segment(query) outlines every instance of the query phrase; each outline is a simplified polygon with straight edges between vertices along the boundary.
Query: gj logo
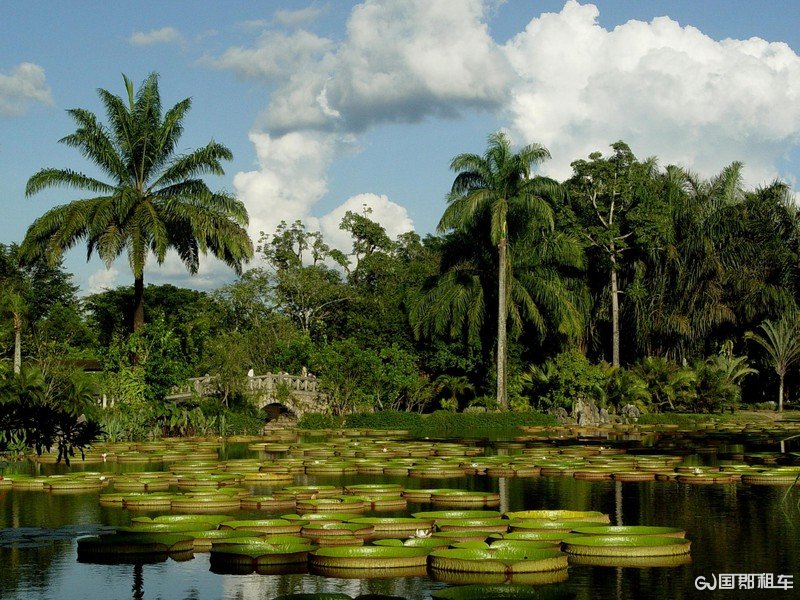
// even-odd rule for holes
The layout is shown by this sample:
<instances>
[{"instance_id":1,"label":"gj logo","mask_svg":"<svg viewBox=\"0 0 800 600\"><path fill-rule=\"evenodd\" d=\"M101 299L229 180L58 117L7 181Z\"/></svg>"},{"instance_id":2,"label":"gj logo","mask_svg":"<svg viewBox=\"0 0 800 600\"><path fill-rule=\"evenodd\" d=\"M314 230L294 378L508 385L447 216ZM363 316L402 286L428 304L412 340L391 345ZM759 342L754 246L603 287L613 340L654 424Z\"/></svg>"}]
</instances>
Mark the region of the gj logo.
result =
<instances>
[{"instance_id":1,"label":"gj logo","mask_svg":"<svg viewBox=\"0 0 800 600\"><path fill-rule=\"evenodd\" d=\"M793 588L793 575L777 575L770 573L761 573L739 574L724 573L722 574L711 574L710 580L703 576L698 576L695 580L695 586L697 590L708 590L759 589L788 590Z\"/></svg>"}]
</instances>

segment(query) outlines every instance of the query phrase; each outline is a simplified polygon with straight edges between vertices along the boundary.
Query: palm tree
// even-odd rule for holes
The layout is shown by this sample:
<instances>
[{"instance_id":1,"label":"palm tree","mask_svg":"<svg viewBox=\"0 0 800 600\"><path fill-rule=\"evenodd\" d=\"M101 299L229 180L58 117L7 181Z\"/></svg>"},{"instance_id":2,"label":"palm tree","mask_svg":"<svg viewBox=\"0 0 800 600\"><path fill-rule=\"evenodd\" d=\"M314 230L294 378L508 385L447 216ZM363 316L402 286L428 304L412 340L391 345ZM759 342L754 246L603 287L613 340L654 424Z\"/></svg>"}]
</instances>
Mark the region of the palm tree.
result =
<instances>
[{"instance_id":1,"label":"palm tree","mask_svg":"<svg viewBox=\"0 0 800 600\"><path fill-rule=\"evenodd\" d=\"M205 174L224 175L220 161L233 158L228 147L213 141L187 154L177 154L178 142L183 130L183 120L191 105L191 98L184 99L162 114L157 74L152 72L134 94L133 82L123 75L127 96L124 100L103 89L97 90L105 108L108 124L102 124L94 114L84 109L68 110L79 129L59 141L77 150L101 169L108 182L68 169L45 168L33 175L27 183L26 195L30 196L46 188L64 187L82 190L93 195L51 209L30 226L21 247L22 259L29 263L43 256L53 262L83 239L87 244L87 261L95 251L108 266L125 251L134 277L133 329L138 331L144 324L144 268L151 252L159 265L164 263L168 249L174 249L191 274L197 273L200 255L209 251L240 274L242 263L252 257L253 247L246 230L248 218L243 202L224 192L212 192L200 177Z\"/></svg>"},{"instance_id":2,"label":"palm tree","mask_svg":"<svg viewBox=\"0 0 800 600\"><path fill-rule=\"evenodd\" d=\"M14 373L19 374L21 367L21 340L23 321L26 318L29 308L24 296L13 282L6 282L10 283L10 287L3 291L3 295L0 299L0 311L11 318L13 324L14 338L14 346L13 369Z\"/></svg>"},{"instance_id":3,"label":"palm tree","mask_svg":"<svg viewBox=\"0 0 800 600\"><path fill-rule=\"evenodd\" d=\"M508 302L511 265L508 259L509 237L509 215L522 211L533 215L537 225L553 230L553 210L541 195L554 192L558 187L555 182L539 177L531 177L532 166L540 164L550 156L548 151L539 144L530 144L514 154L506 134L500 132L489 135L487 150L483 156L468 153L457 155L449 165L457 174L448 197L448 205L438 225L439 232L467 230L482 217L488 217L488 237L497 251L497 340L496 353L497 375L497 401L502 410L508 409L506 362ZM473 299L480 305L483 301L473 295Z\"/></svg>"},{"instance_id":4,"label":"palm tree","mask_svg":"<svg viewBox=\"0 0 800 600\"><path fill-rule=\"evenodd\" d=\"M765 320L760 326L763 335L747 332L744 337L754 341L765 349L770 361L779 378L778 411L783 411L784 387L784 380L787 370L800 360L800 327L796 316L785 315L778 321Z\"/></svg>"},{"instance_id":5,"label":"palm tree","mask_svg":"<svg viewBox=\"0 0 800 600\"><path fill-rule=\"evenodd\" d=\"M565 184L571 192L571 204L578 218L578 229L595 251L600 260L592 261L606 274L608 295L610 299L612 340L612 366L620 367L620 300L623 293L623 281L632 259L625 259L635 249L634 226L630 221L632 214L650 199L652 184L657 174L657 163L653 157L642 162L637 159L627 144L619 141L611 145L614 153L606 158L599 152L590 153L589 160L580 159L572 163L573 177Z\"/></svg>"},{"instance_id":6,"label":"palm tree","mask_svg":"<svg viewBox=\"0 0 800 600\"><path fill-rule=\"evenodd\" d=\"M673 166L667 168L660 181L663 222L654 225L661 230L648 252L639 258L637 279L627 290L632 316L637 322L637 338L644 353L661 355L680 361L708 354L723 339L731 335L725 331L754 316L738 309L736 298L747 298L738 304L758 308L761 314L771 314L776 303L770 300L782 296L778 286L764 284L763 276L751 268L757 247L746 230L746 215L740 163L733 163L708 180Z\"/></svg>"},{"instance_id":7,"label":"palm tree","mask_svg":"<svg viewBox=\"0 0 800 600\"><path fill-rule=\"evenodd\" d=\"M437 392L444 394L449 397L442 401L443 406L447 406L451 410L458 411L458 398L474 391L474 387L465 375L456 375L440 374L434 381L434 387Z\"/></svg>"}]
</instances>

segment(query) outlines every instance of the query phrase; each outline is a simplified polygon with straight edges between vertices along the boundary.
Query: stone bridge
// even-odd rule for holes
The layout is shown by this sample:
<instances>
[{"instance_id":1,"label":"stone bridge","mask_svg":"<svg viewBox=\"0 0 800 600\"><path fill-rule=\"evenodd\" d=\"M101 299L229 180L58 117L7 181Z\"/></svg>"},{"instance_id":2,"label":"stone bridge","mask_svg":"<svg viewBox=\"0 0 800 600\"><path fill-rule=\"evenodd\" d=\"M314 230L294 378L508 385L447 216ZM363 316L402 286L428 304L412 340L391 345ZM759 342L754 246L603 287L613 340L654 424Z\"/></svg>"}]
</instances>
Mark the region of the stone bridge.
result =
<instances>
[{"instance_id":1,"label":"stone bridge","mask_svg":"<svg viewBox=\"0 0 800 600\"><path fill-rule=\"evenodd\" d=\"M324 412L327 408L327 397L322 393L314 376L296 376L285 373L268 373L264 375L248 376L245 388L258 407L262 409L271 420L288 413L299 420L308 412ZM175 389L167 399L172 400L188 399L194 396L210 396L219 393L219 387L216 376L207 376L189 379L188 385Z\"/></svg>"}]
</instances>

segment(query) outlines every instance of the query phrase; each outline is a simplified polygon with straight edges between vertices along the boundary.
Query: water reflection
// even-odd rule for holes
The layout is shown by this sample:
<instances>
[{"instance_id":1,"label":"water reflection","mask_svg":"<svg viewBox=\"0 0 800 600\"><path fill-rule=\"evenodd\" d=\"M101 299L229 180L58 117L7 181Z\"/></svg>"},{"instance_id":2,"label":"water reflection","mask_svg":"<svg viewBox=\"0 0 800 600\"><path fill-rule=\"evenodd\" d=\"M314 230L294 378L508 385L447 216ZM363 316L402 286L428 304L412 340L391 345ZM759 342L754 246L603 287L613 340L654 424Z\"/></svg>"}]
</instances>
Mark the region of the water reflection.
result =
<instances>
[{"instance_id":1,"label":"water reflection","mask_svg":"<svg viewBox=\"0 0 800 600\"><path fill-rule=\"evenodd\" d=\"M786 488L737 484L697 486L668 482L631 483L577 480L569 476L514 478L468 477L441 480L351 475L343 478L302 476L295 483L299 485L319 484L396 483L409 487L449 487L499 493L501 510L551 509L598 510L609 514L617 525L663 525L683 528L693 543L691 559L670 559L665 563L574 561L562 586L579 599L644 597L658 599L695 598L694 578L715 573L768 573L796 575L800 558L800 491L786 492ZM96 532L99 526L128 525L131 514L123 509L99 507L96 494L58 496L44 493L3 490L0 494L0 594L4 598L84 598L88 597L139 598L267 598L301 592L340 592L353 597L364 594L381 594L416 599L428 598L432 590L451 585L417 572L390 579L358 579L330 578L305 572L295 573L261 571L241 575L211 572L208 554L197 554L186 563L169 559L157 564L99 565L76 562L76 535ZM716 465L722 459L777 447L764 438L745 445L725 440L706 445L711 451L696 453L697 438L667 437L666 444L674 452L687 455L688 462L700 465ZM156 465L87 465L85 470L151 471ZM12 467L20 472L48 474L65 470L61 466L24 464ZM653 453L664 453L663 441L648 437L635 441L640 449L651 448ZM741 598L770 598L771 591L746 590ZM227 458L254 456L238 447L225 449ZM432 509L428 504L409 504L408 512ZM520 454L522 449L499 448L496 453ZM262 516L258 511L243 511L242 518ZM381 515L405 515L406 511L392 511ZM269 493L272 487L259 487L259 493Z\"/></svg>"}]
</instances>

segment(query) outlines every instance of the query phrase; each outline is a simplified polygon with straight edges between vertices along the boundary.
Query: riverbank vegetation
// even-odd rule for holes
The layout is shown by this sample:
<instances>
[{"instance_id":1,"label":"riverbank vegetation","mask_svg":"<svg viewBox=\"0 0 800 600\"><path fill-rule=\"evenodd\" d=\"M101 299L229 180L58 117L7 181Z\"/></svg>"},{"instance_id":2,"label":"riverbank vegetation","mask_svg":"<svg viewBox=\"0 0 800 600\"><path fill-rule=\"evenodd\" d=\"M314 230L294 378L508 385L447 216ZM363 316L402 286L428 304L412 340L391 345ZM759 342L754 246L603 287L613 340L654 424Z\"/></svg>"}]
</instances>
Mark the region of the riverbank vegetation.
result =
<instances>
[{"instance_id":1,"label":"riverbank vegetation","mask_svg":"<svg viewBox=\"0 0 800 600\"><path fill-rule=\"evenodd\" d=\"M422 436L429 424L460 411L449 423L463 434L482 411L512 410L505 423L546 423L538 413L570 408L578 397L614 413L631 404L644 413L733 411L741 406L794 404L797 395L798 303L800 296L800 214L788 185L776 180L751 190L743 187L740 162L709 178L635 154L623 141L572 162L573 176L560 182L538 176L534 170L550 155L538 144L515 150L504 134L491 134L484 154L463 154L452 159L453 190L441 190L443 214L436 234L405 233L392 239L366 208L345 214L339 228L349 236L347 247L336 247L302 222L282 223L251 244L244 231L248 216L238 199L209 189L199 176L220 173L230 151L216 142L187 155L173 155L186 100L164 113L147 99L159 98L154 75L136 93L126 78L127 100L102 91L110 125L83 110L70 111L79 129L61 141L79 150L110 178L106 183L68 169L43 169L29 180L28 195L58 185L99 195L53 208L32 224L23 240L0 245L0 350L10 365L0 375L4 391L14 389L30 370L56 364L68 381L88 370L93 397L109 406L97 418L111 439L257 432L264 420L246 389L247 373L313 373L328 398L325 415L306 418L336 426L412 429ZM143 282L146 260L162 263L172 247L192 273L207 250L240 272L235 280L208 292ZM82 241L108 263L127 253L135 283L82 297L61 261L62 252ZM170 390L204 373L217 375L218 395L170 401ZM159 154L119 137L127 128L165 141ZM22 432L4 422L4 449ZM3 405L16 400L13 392L3 392Z\"/></svg>"}]
</instances>

